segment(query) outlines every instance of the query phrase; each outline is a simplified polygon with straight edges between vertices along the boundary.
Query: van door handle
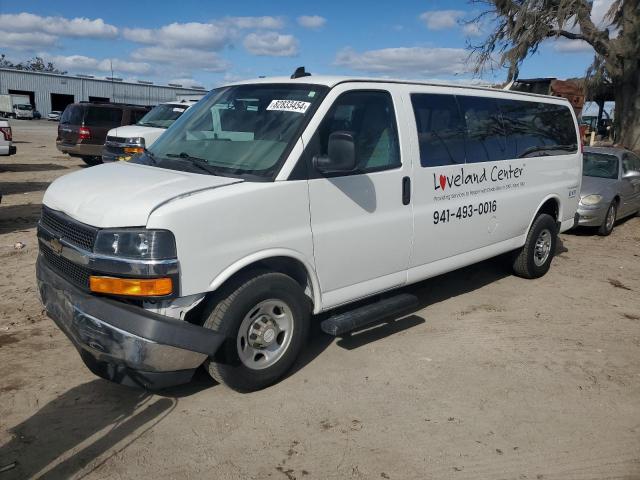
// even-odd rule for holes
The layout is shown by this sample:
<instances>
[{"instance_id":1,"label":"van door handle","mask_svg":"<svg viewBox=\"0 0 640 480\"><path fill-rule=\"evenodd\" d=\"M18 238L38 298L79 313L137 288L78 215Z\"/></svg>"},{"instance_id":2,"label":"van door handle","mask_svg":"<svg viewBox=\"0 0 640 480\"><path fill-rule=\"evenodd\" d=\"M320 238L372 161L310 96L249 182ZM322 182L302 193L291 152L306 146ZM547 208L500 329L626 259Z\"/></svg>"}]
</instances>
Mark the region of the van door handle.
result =
<instances>
[{"instance_id":1,"label":"van door handle","mask_svg":"<svg viewBox=\"0 0 640 480\"><path fill-rule=\"evenodd\" d=\"M410 177L406 176L402 178L402 201L403 205L407 205L410 203L411 197L411 182Z\"/></svg>"}]
</instances>

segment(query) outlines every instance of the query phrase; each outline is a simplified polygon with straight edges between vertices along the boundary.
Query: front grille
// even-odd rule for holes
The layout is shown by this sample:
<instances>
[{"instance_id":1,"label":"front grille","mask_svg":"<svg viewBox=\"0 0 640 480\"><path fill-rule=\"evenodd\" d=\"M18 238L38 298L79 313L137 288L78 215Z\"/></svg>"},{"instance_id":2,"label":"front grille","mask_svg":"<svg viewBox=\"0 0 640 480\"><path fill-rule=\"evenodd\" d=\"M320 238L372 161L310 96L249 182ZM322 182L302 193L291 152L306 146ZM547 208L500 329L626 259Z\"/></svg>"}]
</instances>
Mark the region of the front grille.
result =
<instances>
[{"instance_id":1,"label":"front grille","mask_svg":"<svg viewBox=\"0 0 640 480\"><path fill-rule=\"evenodd\" d=\"M106 142L110 142L122 144L126 143L126 138L121 137L107 136L106 138Z\"/></svg>"},{"instance_id":2,"label":"front grille","mask_svg":"<svg viewBox=\"0 0 640 480\"><path fill-rule=\"evenodd\" d=\"M80 288L89 290L89 283L90 271L86 268L80 265L74 263L65 258L55 254L50 248L40 241L40 250L46 263L55 271L61 275L61 276Z\"/></svg>"},{"instance_id":3,"label":"front grille","mask_svg":"<svg viewBox=\"0 0 640 480\"><path fill-rule=\"evenodd\" d=\"M88 251L92 251L97 233L97 228L86 225L76 221L59 212L43 207L41 222L45 227L60 238L71 244Z\"/></svg>"}]
</instances>

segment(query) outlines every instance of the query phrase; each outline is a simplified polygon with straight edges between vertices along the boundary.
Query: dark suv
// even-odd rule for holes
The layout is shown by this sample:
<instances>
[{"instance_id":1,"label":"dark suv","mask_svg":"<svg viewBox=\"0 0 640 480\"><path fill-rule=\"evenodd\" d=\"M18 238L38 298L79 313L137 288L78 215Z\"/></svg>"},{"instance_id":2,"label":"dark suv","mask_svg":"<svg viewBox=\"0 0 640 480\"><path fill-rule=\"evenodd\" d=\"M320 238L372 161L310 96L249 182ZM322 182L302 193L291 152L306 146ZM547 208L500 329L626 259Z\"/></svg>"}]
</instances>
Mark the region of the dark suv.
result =
<instances>
[{"instance_id":1,"label":"dark suv","mask_svg":"<svg viewBox=\"0 0 640 480\"><path fill-rule=\"evenodd\" d=\"M81 102L68 105L60 118L56 143L57 149L74 157L80 157L89 165L95 165L102 163L101 156L107 133L110 129L120 126L135 124L149 111L148 107L126 104Z\"/></svg>"}]
</instances>

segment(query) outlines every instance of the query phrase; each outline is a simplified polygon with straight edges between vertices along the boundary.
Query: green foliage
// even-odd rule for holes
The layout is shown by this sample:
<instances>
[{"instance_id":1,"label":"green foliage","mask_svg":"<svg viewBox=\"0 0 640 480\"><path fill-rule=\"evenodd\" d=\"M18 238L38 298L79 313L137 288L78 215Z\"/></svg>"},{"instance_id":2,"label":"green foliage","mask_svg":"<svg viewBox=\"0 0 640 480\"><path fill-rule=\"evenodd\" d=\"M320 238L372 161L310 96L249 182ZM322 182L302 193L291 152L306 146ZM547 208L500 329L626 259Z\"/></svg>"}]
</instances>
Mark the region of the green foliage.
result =
<instances>
[{"instance_id":1,"label":"green foliage","mask_svg":"<svg viewBox=\"0 0 640 480\"><path fill-rule=\"evenodd\" d=\"M65 74L68 72L57 69L52 62L47 62L42 58L37 56L24 62L14 63L7 59L5 54L0 54L0 68L9 68L18 70L40 72L61 74Z\"/></svg>"}]
</instances>

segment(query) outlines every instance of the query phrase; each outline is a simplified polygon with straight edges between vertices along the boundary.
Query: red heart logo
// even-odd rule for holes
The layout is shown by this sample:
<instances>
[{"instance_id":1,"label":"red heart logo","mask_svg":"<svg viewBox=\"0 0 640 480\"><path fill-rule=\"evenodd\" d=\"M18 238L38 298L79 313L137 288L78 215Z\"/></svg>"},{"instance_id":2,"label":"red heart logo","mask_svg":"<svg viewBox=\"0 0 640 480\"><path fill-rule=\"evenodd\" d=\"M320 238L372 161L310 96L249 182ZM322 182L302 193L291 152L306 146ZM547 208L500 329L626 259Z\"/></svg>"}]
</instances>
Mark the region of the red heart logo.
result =
<instances>
[{"instance_id":1,"label":"red heart logo","mask_svg":"<svg viewBox=\"0 0 640 480\"><path fill-rule=\"evenodd\" d=\"M446 185L446 178L444 175L440 175L439 178L439 182L442 190L444 190Z\"/></svg>"}]
</instances>

